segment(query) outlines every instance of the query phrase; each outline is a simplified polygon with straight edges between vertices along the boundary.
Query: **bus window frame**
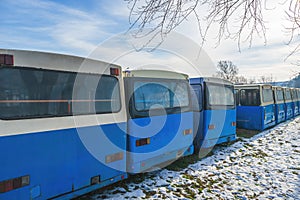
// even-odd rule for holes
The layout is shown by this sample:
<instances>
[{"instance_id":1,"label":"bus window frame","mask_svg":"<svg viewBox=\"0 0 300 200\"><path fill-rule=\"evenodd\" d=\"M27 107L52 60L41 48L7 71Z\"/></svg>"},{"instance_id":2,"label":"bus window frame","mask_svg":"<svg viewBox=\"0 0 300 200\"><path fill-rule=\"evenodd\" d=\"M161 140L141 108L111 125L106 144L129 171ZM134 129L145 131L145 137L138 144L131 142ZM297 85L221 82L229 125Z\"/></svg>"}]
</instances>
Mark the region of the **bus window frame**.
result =
<instances>
[{"instance_id":1,"label":"bus window frame","mask_svg":"<svg viewBox=\"0 0 300 200\"><path fill-rule=\"evenodd\" d=\"M78 113L73 113L71 109L71 112L67 114L56 114L38 115L24 116L6 117L2 117L0 114L0 119L3 120L16 120L31 119L48 118L65 117L85 115L95 115L108 114L112 114L119 113L122 109L121 92L121 88L120 79L115 76L106 74L102 74L81 72L68 71L58 70L42 69L44 68L27 67L15 66L13 67L4 65L0 67L0 70L5 68L10 69L15 69L33 71L51 72L58 73L62 73L75 74L75 82L73 82L72 90L71 92L73 93L74 88L76 84L76 79L78 75L95 76L99 76L99 80L100 80L102 76L108 77L112 78L116 80L116 84L118 87L118 100L119 104L118 106L118 110L109 112L98 112ZM72 103L76 101L77 100L73 100L73 95L72 96L70 100ZM52 101L55 102L55 100ZM93 101L96 102L96 100ZM49 102L51 101L50 99Z\"/></svg>"},{"instance_id":2,"label":"bus window frame","mask_svg":"<svg viewBox=\"0 0 300 200\"><path fill-rule=\"evenodd\" d=\"M274 104L275 102L274 96L273 93L272 86L262 86L261 89L261 104ZM265 95L264 91L266 90L270 90L271 91L271 95L272 101L265 101Z\"/></svg>"},{"instance_id":3,"label":"bus window frame","mask_svg":"<svg viewBox=\"0 0 300 200\"><path fill-rule=\"evenodd\" d=\"M204 82L204 109L207 110L223 110L221 109L231 110L236 108L234 93L234 87L233 85L223 84L211 82ZM230 88L232 90L233 98L233 105L211 105L209 104L208 89L207 84L220 86L224 86Z\"/></svg>"},{"instance_id":4,"label":"bus window frame","mask_svg":"<svg viewBox=\"0 0 300 200\"><path fill-rule=\"evenodd\" d=\"M204 99L203 84L192 84L191 86L190 84L192 91L193 89L194 94L198 96L198 95L200 95L199 98L197 97L197 100L193 103L197 103L196 108L194 104L193 106L193 110L199 112L201 112L204 108ZM200 93L199 94L196 92L195 92L198 88L200 89ZM201 98L201 103L198 99L200 98ZM196 88L193 87L198 87Z\"/></svg>"},{"instance_id":5,"label":"bus window frame","mask_svg":"<svg viewBox=\"0 0 300 200\"><path fill-rule=\"evenodd\" d=\"M259 91L262 91L258 88L239 88L240 104L238 105L243 106L260 106L262 105L261 92ZM247 90L252 90L256 92L258 96L257 99L258 100L257 104L248 104L246 105L242 103L243 101L242 96L242 92Z\"/></svg>"},{"instance_id":6,"label":"bus window frame","mask_svg":"<svg viewBox=\"0 0 300 200\"><path fill-rule=\"evenodd\" d=\"M159 78L137 77L124 77L125 89L125 95L126 103L128 110L128 116L132 118L140 118L149 117L149 110L139 111L137 110L135 106L134 87L134 83L137 82L158 82L156 83L163 82L172 82L176 81L185 82L188 89L187 91L188 97L188 106L178 107L165 108L163 109L159 108L155 109L151 109L151 116L159 116L164 115L175 114L192 111L191 100L191 95L189 89L189 84L188 80L182 79L177 79Z\"/></svg>"}]
</instances>

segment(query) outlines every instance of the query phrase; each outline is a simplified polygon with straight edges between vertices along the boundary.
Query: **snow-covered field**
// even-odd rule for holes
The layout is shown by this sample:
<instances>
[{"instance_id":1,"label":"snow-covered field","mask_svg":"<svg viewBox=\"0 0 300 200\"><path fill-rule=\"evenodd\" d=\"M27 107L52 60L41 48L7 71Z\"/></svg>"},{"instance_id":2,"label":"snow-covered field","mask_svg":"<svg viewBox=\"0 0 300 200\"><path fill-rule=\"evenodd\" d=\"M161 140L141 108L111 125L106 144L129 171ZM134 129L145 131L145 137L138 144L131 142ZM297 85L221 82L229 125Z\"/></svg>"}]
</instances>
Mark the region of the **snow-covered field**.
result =
<instances>
[{"instance_id":1,"label":"snow-covered field","mask_svg":"<svg viewBox=\"0 0 300 200\"><path fill-rule=\"evenodd\" d=\"M122 199L126 198L131 199L202 199L300 199L300 118L279 125L274 128L263 132L249 139L241 138L243 139L228 147L216 147L213 151L213 155L199 161L180 171L163 170L147 174L145 180L139 183L130 182L127 184L122 184L112 189L102 191L89 197L93 199Z\"/></svg>"}]
</instances>

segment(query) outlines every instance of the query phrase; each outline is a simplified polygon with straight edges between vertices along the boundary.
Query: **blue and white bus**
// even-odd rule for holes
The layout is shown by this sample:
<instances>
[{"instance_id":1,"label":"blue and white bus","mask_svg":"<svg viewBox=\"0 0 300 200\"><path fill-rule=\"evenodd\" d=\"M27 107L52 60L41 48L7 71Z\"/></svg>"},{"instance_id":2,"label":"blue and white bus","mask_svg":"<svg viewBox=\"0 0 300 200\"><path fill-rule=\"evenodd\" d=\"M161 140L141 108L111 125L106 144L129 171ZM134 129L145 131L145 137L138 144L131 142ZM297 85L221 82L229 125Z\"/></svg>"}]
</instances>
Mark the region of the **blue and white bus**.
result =
<instances>
[{"instance_id":1,"label":"blue and white bus","mask_svg":"<svg viewBox=\"0 0 300 200\"><path fill-rule=\"evenodd\" d=\"M69 199L124 179L127 177L126 168L126 111L125 106L122 74L119 66L99 61L58 54L29 51L0 49L0 124L1 129L0 138L0 199L18 200L23 199L46 199L53 198Z\"/></svg>"},{"instance_id":2,"label":"blue and white bus","mask_svg":"<svg viewBox=\"0 0 300 200\"><path fill-rule=\"evenodd\" d=\"M194 106L194 127L197 127L197 132L195 132L194 146L197 152L202 148L207 149L213 147L214 145L232 141L236 140L236 108L234 98L234 90L232 82L217 78L199 77L201 78L190 78L190 84L194 92L195 97Z\"/></svg>"},{"instance_id":3,"label":"blue and white bus","mask_svg":"<svg viewBox=\"0 0 300 200\"><path fill-rule=\"evenodd\" d=\"M237 108L237 126L238 128L254 130L263 130L270 127L274 126L276 124L275 115L275 106L273 97L272 86L265 84L253 84L249 85L236 85L235 88L238 92L239 101Z\"/></svg>"},{"instance_id":4,"label":"blue and white bus","mask_svg":"<svg viewBox=\"0 0 300 200\"><path fill-rule=\"evenodd\" d=\"M293 116L295 117L299 115L299 101L298 97L297 90L296 88L291 88L291 92L293 104Z\"/></svg>"},{"instance_id":5,"label":"blue and white bus","mask_svg":"<svg viewBox=\"0 0 300 200\"><path fill-rule=\"evenodd\" d=\"M285 111L284 94L284 89L282 87L278 86L273 86L273 91L275 106L275 116L276 124L278 124L284 121L285 121Z\"/></svg>"},{"instance_id":6,"label":"blue and white bus","mask_svg":"<svg viewBox=\"0 0 300 200\"><path fill-rule=\"evenodd\" d=\"M125 72L126 77L124 77L125 85L126 100L128 107L128 124L127 128L128 138L128 158L127 170L131 173L139 173L163 167L168 163L175 160L180 157L185 155L189 155L193 153L193 114L191 110L188 77L183 74L167 71L145 70L134 70Z\"/></svg>"},{"instance_id":7,"label":"blue and white bus","mask_svg":"<svg viewBox=\"0 0 300 200\"><path fill-rule=\"evenodd\" d=\"M285 106L285 110L286 120L288 120L292 118L293 118L294 113L293 108L293 103L292 98L291 89L287 87L284 87L284 92Z\"/></svg>"},{"instance_id":8,"label":"blue and white bus","mask_svg":"<svg viewBox=\"0 0 300 200\"><path fill-rule=\"evenodd\" d=\"M296 88L296 90L298 98L298 113L300 116L300 88Z\"/></svg>"}]
</instances>

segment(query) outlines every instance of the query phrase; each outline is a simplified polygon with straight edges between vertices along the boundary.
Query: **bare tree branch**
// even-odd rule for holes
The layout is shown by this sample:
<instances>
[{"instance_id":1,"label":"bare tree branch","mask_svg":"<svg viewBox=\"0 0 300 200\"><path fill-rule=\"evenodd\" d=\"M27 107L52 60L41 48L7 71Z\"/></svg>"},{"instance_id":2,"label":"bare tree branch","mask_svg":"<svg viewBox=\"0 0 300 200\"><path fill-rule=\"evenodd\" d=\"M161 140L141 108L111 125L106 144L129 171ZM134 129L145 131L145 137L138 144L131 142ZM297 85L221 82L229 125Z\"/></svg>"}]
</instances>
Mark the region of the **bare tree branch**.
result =
<instances>
[{"instance_id":1,"label":"bare tree branch","mask_svg":"<svg viewBox=\"0 0 300 200\"><path fill-rule=\"evenodd\" d=\"M238 69L236 65L235 65L230 61L219 61L217 65L217 69L218 69L216 76L230 81L232 82L236 82L237 80Z\"/></svg>"},{"instance_id":2,"label":"bare tree branch","mask_svg":"<svg viewBox=\"0 0 300 200\"><path fill-rule=\"evenodd\" d=\"M209 22L209 27L213 23L219 23L218 40L218 44L223 38L227 39L228 38L237 39L238 48L240 51L240 46L242 41L243 33L248 31L248 34L244 41L249 41L249 46L251 46L254 34L260 35L261 32L266 43L266 36L265 38L266 29L264 25L263 17L262 13L261 0L211 0L212 4L207 19L210 23ZM237 30L233 30L229 28L229 23L239 23ZM239 11L242 14L238 15Z\"/></svg>"},{"instance_id":3,"label":"bare tree branch","mask_svg":"<svg viewBox=\"0 0 300 200\"><path fill-rule=\"evenodd\" d=\"M217 40L216 44L219 45L222 39L236 39L239 51L241 48L241 44L245 42L249 42L249 47L251 47L255 35L264 39L265 45L267 41L265 23L262 10L270 10L275 9L267 6L267 0L126 0L130 11L129 21L130 25L130 29L137 28L136 37L151 36L148 42L145 46L149 44L153 39L159 37L161 41L157 46L161 44L169 33L186 20L190 15L196 18L202 46L205 42L209 30L213 24L217 24L218 30L216 34ZM285 28L290 33L290 38L287 44L296 43L295 47L288 56L288 57L300 51L300 38L299 34L300 24L300 0L283 0L280 4L285 5L289 2L289 8L286 12L287 20L291 22L291 26ZM201 7L208 8L206 14L198 13Z\"/></svg>"},{"instance_id":4,"label":"bare tree branch","mask_svg":"<svg viewBox=\"0 0 300 200\"><path fill-rule=\"evenodd\" d=\"M261 35L266 40L265 34L266 30L263 19L262 11L261 0L143 0L126 0L128 4L130 11L129 21L130 25L130 29L137 27L138 31L135 36L138 37L142 37L151 35L149 42L156 37L160 37L162 42L168 34L184 21L192 14L196 17L198 29L203 43L204 43L208 30L214 22L219 25L217 44L224 38L232 38L237 40L239 50L241 43L248 40L251 47L254 34ZM208 26L201 25L201 20L197 11L198 6L208 6L208 14L204 19ZM233 26L229 26L229 23L238 24L237 28ZM248 33L243 41L242 39L244 33ZM151 28L145 31L146 28Z\"/></svg>"},{"instance_id":5,"label":"bare tree branch","mask_svg":"<svg viewBox=\"0 0 300 200\"><path fill-rule=\"evenodd\" d=\"M286 11L286 15L289 22L291 22L291 26L290 27L286 27L287 32L290 34L290 38L287 44L289 45L293 42L297 43L296 47L294 47L290 53L286 58L285 60L286 60L292 55L293 55L300 50L300 39L299 35L300 27L300 1L298 0L290 0L289 9L290 10Z\"/></svg>"},{"instance_id":6,"label":"bare tree branch","mask_svg":"<svg viewBox=\"0 0 300 200\"><path fill-rule=\"evenodd\" d=\"M160 37L161 41L163 41L167 35L186 19L191 13L194 13L199 1L175 0L146 0L142 2L138 0L127 0L130 10L129 22L131 26L130 25L130 29L135 28L139 29L135 36L140 37L150 36L150 39L148 43L153 39L158 36ZM198 26L200 27L200 23ZM145 28L147 31L145 32Z\"/></svg>"}]
</instances>

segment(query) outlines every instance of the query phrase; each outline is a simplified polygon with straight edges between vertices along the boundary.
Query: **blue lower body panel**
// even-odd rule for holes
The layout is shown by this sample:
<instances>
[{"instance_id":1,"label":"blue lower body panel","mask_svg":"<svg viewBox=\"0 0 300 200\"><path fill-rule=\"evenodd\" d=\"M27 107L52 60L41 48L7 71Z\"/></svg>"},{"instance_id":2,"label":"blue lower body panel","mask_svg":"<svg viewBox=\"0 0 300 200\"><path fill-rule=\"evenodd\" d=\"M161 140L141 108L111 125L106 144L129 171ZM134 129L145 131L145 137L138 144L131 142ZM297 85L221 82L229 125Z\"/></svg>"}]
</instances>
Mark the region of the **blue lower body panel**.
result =
<instances>
[{"instance_id":1,"label":"blue lower body panel","mask_svg":"<svg viewBox=\"0 0 300 200\"><path fill-rule=\"evenodd\" d=\"M104 187L112 184L123 180L128 178L127 174L122 174L124 175L119 175L115 177L111 177L110 179L103 181L98 184L92 185L88 187L83 188L61 196L54 198L56 200L67 200L75 198L82 195Z\"/></svg>"},{"instance_id":2,"label":"blue lower body panel","mask_svg":"<svg viewBox=\"0 0 300 200\"><path fill-rule=\"evenodd\" d=\"M126 123L119 123L99 126L74 128L68 129L8 136L4 136L0 137L0 150L1 167L0 182L27 175L30 180L30 184L26 186L0 194L0 199L8 199L12 200L27 199L46 199L59 196L63 199L74 197L115 182L119 180L127 177L126 170L126 131ZM107 156L116 155L120 155L117 160L107 160ZM98 177L98 181L91 185L92 177ZM112 143L105 144L103 140L110 140ZM100 129L104 132L99 131Z\"/></svg>"},{"instance_id":3,"label":"blue lower body panel","mask_svg":"<svg viewBox=\"0 0 300 200\"><path fill-rule=\"evenodd\" d=\"M293 108L293 103L291 102L287 103L285 105L285 110L286 120L288 120L292 118L293 118L294 113Z\"/></svg>"},{"instance_id":4,"label":"blue lower body panel","mask_svg":"<svg viewBox=\"0 0 300 200\"><path fill-rule=\"evenodd\" d=\"M266 106L237 106L237 127L239 128L253 130L259 130L261 131L276 125L275 114L275 107L274 103Z\"/></svg>"},{"instance_id":5,"label":"blue lower body panel","mask_svg":"<svg viewBox=\"0 0 300 200\"><path fill-rule=\"evenodd\" d=\"M299 115L299 111L298 102L293 102L293 108L294 114L293 112L294 116L295 117Z\"/></svg>"},{"instance_id":6,"label":"blue lower body panel","mask_svg":"<svg viewBox=\"0 0 300 200\"><path fill-rule=\"evenodd\" d=\"M199 134L203 134L199 137L200 139L201 148L210 148L217 144L219 144L236 140L236 109L232 109L230 110L206 110L202 111L203 113L202 117L203 121L203 128L199 130L204 132L202 133L200 132Z\"/></svg>"},{"instance_id":7,"label":"blue lower body panel","mask_svg":"<svg viewBox=\"0 0 300 200\"><path fill-rule=\"evenodd\" d=\"M128 161L127 170L131 173L138 173L164 166L165 163L175 160L180 157L192 154L194 150L193 145L193 112L187 112L185 113L173 114L161 116L153 116L150 118L142 118L130 119L128 122ZM141 145L137 145L139 140L143 140L145 142Z\"/></svg>"},{"instance_id":8,"label":"blue lower body panel","mask_svg":"<svg viewBox=\"0 0 300 200\"><path fill-rule=\"evenodd\" d=\"M198 122L197 121L194 123L199 123L199 127L194 142L194 146L196 147L197 151L201 148L210 148L218 144L229 142L236 140L236 112L235 108L230 110L203 110L200 114L200 118ZM197 120L198 116L193 119Z\"/></svg>"},{"instance_id":9,"label":"blue lower body panel","mask_svg":"<svg viewBox=\"0 0 300 200\"><path fill-rule=\"evenodd\" d=\"M234 141L237 139L235 134L233 135L228 135L227 137L223 137L215 139L203 140L201 147L202 148L209 148L213 147L218 144L221 144Z\"/></svg>"},{"instance_id":10,"label":"blue lower body panel","mask_svg":"<svg viewBox=\"0 0 300 200\"><path fill-rule=\"evenodd\" d=\"M286 116L285 115L285 107L284 103L280 104L275 104L275 116L276 124L278 124L284 121L285 121Z\"/></svg>"}]
</instances>

